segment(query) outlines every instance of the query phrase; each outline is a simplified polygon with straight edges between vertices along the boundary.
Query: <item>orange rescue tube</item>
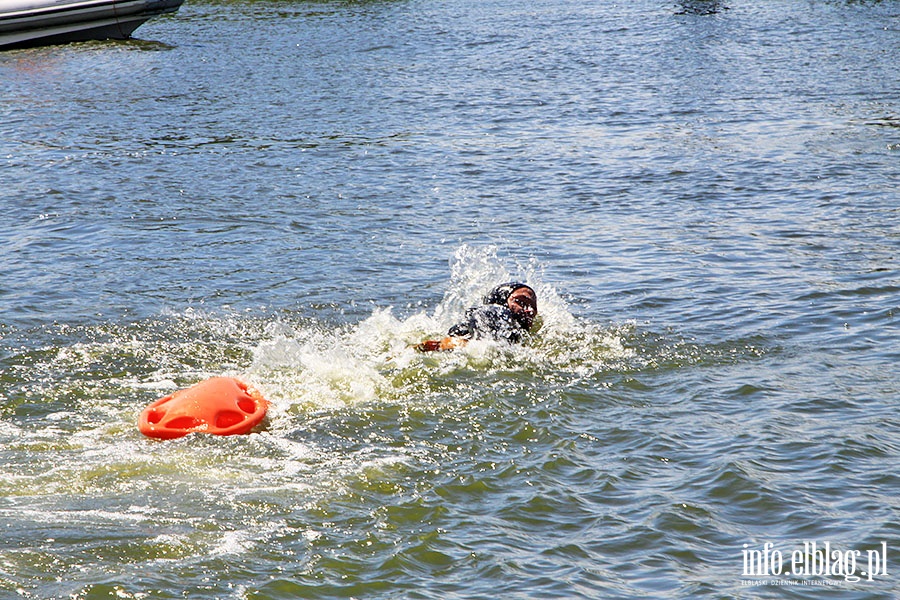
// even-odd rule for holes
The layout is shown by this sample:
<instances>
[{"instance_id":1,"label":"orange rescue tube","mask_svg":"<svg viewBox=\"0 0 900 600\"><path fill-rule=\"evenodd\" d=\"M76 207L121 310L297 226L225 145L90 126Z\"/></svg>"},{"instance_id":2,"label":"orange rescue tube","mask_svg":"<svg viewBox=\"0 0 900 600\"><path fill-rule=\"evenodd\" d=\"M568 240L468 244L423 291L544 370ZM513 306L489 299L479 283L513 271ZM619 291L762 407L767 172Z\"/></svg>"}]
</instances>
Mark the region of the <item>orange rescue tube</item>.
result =
<instances>
[{"instance_id":1,"label":"orange rescue tube","mask_svg":"<svg viewBox=\"0 0 900 600\"><path fill-rule=\"evenodd\" d=\"M245 434L262 421L269 405L258 391L240 380L229 377L214 377L155 401L143 410L138 421L138 429L146 436L165 439L177 438L197 432L219 435Z\"/></svg>"}]
</instances>

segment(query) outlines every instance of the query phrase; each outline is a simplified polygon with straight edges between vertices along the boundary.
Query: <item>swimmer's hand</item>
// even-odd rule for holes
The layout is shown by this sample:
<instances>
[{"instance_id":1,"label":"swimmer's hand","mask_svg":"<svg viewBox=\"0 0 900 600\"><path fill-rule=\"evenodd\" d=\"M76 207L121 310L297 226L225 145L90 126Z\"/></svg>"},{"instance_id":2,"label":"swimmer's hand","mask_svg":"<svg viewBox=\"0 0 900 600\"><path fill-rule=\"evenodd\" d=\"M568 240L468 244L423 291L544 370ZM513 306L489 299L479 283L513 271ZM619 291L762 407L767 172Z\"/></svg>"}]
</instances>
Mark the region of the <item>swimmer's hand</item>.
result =
<instances>
[{"instance_id":1,"label":"swimmer's hand","mask_svg":"<svg viewBox=\"0 0 900 600\"><path fill-rule=\"evenodd\" d=\"M454 336L449 336L439 340L427 340L414 346L416 350L422 352L445 351L453 350L454 348L463 347L468 343L468 339Z\"/></svg>"},{"instance_id":2,"label":"swimmer's hand","mask_svg":"<svg viewBox=\"0 0 900 600\"><path fill-rule=\"evenodd\" d=\"M440 340L426 340L418 344L414 345L415 349L420 352L431 352L440 350Z\"/></svg>"}]
</instances>

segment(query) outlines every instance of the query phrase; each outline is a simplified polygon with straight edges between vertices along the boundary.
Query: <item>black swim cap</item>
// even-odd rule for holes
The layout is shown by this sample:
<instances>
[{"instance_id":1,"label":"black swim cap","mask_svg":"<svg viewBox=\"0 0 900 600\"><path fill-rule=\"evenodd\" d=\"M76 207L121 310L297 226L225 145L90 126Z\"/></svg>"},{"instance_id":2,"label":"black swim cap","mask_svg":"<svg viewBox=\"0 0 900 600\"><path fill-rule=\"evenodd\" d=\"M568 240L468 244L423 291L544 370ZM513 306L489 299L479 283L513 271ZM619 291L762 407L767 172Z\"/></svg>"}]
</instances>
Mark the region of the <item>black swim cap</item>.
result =
<instances>
[{"instance_id":1,"label":"black swim cap","mask_svg":"<svg viewBox=\"0 0 900 600\"><path fill-rule=\"evenodd\" d=\"M509 282L496 286L483 300L483 304L506 306L508 300L511 294L517 290L522 288L526 288L536 295L535 291L531 287L524 283L520 282Z\"/></svg>"}]
</instances>

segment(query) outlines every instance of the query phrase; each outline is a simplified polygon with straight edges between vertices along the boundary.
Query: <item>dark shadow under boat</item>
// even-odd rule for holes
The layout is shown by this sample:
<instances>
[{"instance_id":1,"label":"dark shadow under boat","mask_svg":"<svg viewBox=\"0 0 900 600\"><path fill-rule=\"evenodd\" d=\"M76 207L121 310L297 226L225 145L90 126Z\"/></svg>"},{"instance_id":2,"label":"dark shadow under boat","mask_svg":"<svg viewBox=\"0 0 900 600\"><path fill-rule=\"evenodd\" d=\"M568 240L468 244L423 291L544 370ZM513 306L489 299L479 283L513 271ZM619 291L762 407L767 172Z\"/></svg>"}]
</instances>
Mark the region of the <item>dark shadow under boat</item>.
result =
<instances>
[{"instance_id":1,"label":"dark shadow under boat","mask_svg":"<svg viewBox=\"0 0 900 600\"><path fill-rule=\"evenodd\" d=\"M177 11L185 0L0 0L0 49L66 43L80 41L129 38L135 29L151 18L163 14Z\"/></svg>"}]
</instances>

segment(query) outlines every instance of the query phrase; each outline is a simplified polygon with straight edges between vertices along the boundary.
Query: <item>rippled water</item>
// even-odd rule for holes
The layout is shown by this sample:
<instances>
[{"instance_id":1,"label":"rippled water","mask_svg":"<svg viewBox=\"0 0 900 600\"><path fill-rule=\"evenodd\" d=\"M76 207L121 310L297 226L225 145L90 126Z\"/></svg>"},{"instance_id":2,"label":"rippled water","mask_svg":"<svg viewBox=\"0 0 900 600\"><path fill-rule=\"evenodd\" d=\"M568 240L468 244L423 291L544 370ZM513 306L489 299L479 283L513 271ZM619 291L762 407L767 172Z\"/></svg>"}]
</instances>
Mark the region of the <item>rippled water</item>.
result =
<instances>
[{"instance_id":1,"label":"rippled water","mask_svg":"<svg viewBox=\"0 0 900 600\"><path fill-rule=\"evenodd\" d=\"M129 598L893 598L898 587L900 420L897 416L900 207L900 2L692 0L679 2L189 1L177 14L146 23L132 40L0 52L0 598ZM243 377L273 402L265 425L249 436L149 440L134 425L141 408L178 388L220 374ZM408 345L445 330L494 283L514 277L527 279L538 289L542 328L521 348L478 343L452 354L418 355ZM815 559L811 544L860 556L851 573L790 572L792 553ZM783 574L745 573L749 551L783 554ZM886 568L869 578L867 558L885 551Z\"/></svg>"}]
</instances>

